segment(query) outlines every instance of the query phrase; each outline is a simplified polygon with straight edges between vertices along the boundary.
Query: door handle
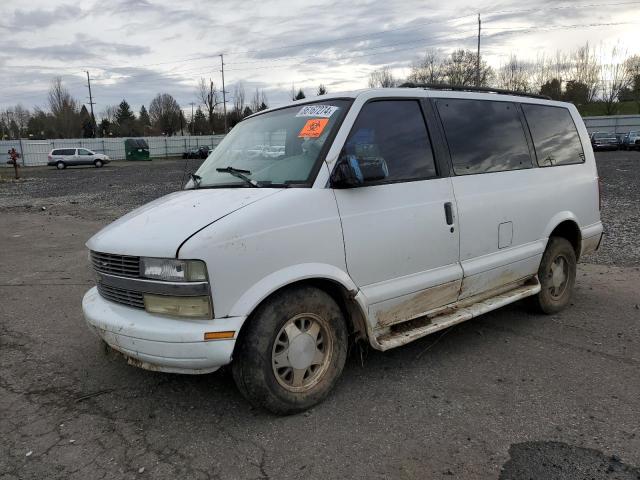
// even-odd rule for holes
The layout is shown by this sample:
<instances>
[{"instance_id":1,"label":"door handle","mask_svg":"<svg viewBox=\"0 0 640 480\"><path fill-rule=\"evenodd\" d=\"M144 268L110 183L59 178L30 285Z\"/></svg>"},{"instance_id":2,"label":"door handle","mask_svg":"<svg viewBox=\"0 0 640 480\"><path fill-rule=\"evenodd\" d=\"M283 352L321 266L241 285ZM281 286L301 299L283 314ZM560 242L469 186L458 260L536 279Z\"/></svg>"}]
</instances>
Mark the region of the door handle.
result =
<instances>
[{"instance_id":1,"label":"door handle","mask_svg":"<svg viewBox=\"0 0 640 480\"><path fill-rule=\"evenodd\" d=\"M453 225L454 220L453 217L452 203L447 201L444 205L445 215L447 225Z\"/></svg>"}]
</instances>

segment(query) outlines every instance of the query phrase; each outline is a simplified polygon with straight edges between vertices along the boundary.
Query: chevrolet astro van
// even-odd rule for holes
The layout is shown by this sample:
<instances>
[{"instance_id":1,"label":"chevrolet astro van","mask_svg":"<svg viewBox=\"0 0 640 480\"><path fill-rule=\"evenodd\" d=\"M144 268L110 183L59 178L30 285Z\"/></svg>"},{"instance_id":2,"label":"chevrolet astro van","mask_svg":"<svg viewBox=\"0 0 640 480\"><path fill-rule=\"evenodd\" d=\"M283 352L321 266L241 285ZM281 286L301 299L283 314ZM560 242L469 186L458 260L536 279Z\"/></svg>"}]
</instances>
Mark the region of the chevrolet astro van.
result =
<instances>
[{"instance_id":1,"label":"chevrolet astro van","mask_svg":"<svg viewBox=\"0 0 640 480\"><path fill-rule=\"evenodd\" d=\"M87 242L98 285L85 294L82 306L88 325L112 348L122 353L130 364L150 370L203 375L229 363L239 390L251 403L281 414L299 412L321 401L335 385L344 366L349 342L361 339L383 352L524 298L543 313L552 314L568 306L576 278L576 261L599 247L603 230L599 210L599 182L589 135L574 105L499 91L465 91L416 87L411 88L373 89L323 96L260 112L235 126L182 189L131 212L100 231Z\"/></svg>"}]
</instances>

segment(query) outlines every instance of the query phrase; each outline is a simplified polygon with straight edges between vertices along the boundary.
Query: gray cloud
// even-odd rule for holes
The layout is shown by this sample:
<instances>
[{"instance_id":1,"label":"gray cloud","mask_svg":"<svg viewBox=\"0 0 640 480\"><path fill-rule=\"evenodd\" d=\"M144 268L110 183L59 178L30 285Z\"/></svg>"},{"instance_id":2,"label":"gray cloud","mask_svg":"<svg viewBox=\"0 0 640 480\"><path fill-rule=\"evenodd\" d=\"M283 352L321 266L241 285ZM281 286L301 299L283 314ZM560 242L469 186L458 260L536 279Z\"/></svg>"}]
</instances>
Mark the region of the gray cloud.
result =
<instances>
[{"instance_id":1,"label":"gray cloud","mask_svg":"<svg viewBox=\"0 0 640 480\"><path fill-rule=\"evenodd\" d=\"M86 13L79 7L71 4L64 4L50 10L37 9L29 10L15 10L5 26L8 29L20 31L46 27L73 20L77 21L85 17Z\"/></svg>"},{"instance_id":2,"label":"gray cloud","mask_svg":"<svg viewBox=\"0 0 640 480\"><path fill-rule=\"evenodd\" d=\"M441 49L444 55L454 48L475 48L476 11L483 11L483 53L497 58L509 54L519 44L518 56L533 57L541 46L525 39L543 36L522 28L531 26L542 29L568 24L620 21L637 7L591 8L559 8L556 0L531 0L525 4L512 0L492 1L449 0L446 4L417 0L362 0L354 2L335 0L320 1L293 8L288 0L265 0L260 3L235 0L218 0L213 4L208 0L87 0L78 6L67 1L47 9L24 8L19 0L4 0L0 6L0 24L30 26L29 35L20 34L5 42L0 58L1 106L24 99L23 103L38 102L37 88L47 88L53 75L62 74L77 98L86 96L81 70L89 69L95 77L95 92L99 102L116 103L124 97L137 109L141 103L148 103L155 92L163 91L173 94L182 103L193 101L196 80L200 75L220 83L218 53L225 53L228 91L239 80L245 81L247 93L256 86L267 89L270 102L284 102L293 81L310 94L321 81L333 90L366 85L366 77L371 69L387 64L401 73L428 48ZM590 30L553 31L556 38L563 38L556 48L569 50L588 39L596 43L607 36L579 35Z\"/></svg>"}]
</instances>

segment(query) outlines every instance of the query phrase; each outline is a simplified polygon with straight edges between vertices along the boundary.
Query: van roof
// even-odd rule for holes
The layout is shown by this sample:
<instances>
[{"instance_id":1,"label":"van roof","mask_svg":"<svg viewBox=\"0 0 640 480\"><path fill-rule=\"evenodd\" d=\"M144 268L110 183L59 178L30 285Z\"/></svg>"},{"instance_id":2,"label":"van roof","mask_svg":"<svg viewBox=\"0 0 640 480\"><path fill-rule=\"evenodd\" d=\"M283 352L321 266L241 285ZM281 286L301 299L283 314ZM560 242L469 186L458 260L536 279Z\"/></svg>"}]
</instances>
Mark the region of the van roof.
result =
<instances>
[{"instance_id":1,"label":"van roof","mask_svg":"<svg viewBox=\"0 0 640 480\"><path fill-rule=\"evenodd\" d=\"M434 88L418 86L414 87L403 87L389 88L369 88L331 93L320 96L309 97L299 100L292 101L283 105L258 112L247 118L264 113L288 107L318 102L324 99L329 100L350 98L354 99L361 96L374 97L408 97L445 98L463 98L510 101L552 105L565 107L570 107L574 104L548 99L539 95L530 95L498 89L490 89L479 91L471 91L464 89L464 87Z\"/></svg>"}]
</instances>

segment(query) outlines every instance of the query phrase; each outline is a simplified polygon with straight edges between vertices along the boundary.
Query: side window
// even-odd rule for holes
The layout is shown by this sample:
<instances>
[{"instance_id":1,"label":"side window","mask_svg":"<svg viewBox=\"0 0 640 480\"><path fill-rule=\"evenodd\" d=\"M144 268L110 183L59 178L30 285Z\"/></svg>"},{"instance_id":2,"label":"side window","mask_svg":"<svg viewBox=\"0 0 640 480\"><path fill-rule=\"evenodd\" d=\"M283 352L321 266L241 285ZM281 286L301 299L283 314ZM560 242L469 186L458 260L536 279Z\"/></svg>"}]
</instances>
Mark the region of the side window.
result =
<instances>
[{"instance_id":1,"label":"side window","mask_svg":"<svg viewBox=\"0 0 640 480\"><path fill-rule=\"evenodd\" d=\"M70 155L75 155L75 149L64 149L62 150L61 151L61 155L72 156Z\"/></svg>"},{"instance_id":2,"label":"side window","mask_svg":"<svg viewBox=\"0 0 640 480\"><path fill-rule=\"evenodd\" d=\"M85 149L78 149L78 155L88 156L93 154L92 153Z\"/></svg>"},{"instance_id":3,"label":"side window","mask_svg":"<svg viewBox=\"0 0 640 480\"><path fill-rule=\"evenodd\" d=\"M451 156L455 175L462 175L513 170L529 168L533 166L522 123L516 105L510 102L458 99L443 99L436 102L437 108L442 121Z\"/></svg>"},{"instance_id":4,"label":"side window","mask_svg":"<svg viewBox=\"0 0 640 480\"><path fill-rule=\"evenodd\" d=\"M343 148L342 155L351 155L355 156L368 183L382 183L426 179L437 175L431 144L420 105L417 100L380 100L365 104L358 116Z\"/></svg>"},{"instance_id":5,"label":"side window","mask_svg":"<svg viewBox=\"0 0 640 480\"><path fill-rule=\"evenodd\" d=\"M574 122L569 111L565 108L545 105L523 104L523 108L533 141L539 166L543 167L581 163L585 161L582 145Z\"/></svg>"},{"instance_id":6,"label":"side window","mask_svg":"<svg viewBox=\"0 0 640 480\"><path fill-rule=\"evenodd\" d=\"M60 155L62 154L60 150L53 150L51 153L52 157L54 155Z\"/></svg>"}]
</instances>

